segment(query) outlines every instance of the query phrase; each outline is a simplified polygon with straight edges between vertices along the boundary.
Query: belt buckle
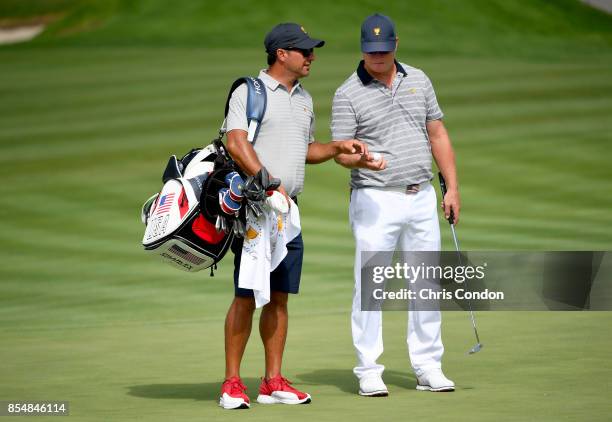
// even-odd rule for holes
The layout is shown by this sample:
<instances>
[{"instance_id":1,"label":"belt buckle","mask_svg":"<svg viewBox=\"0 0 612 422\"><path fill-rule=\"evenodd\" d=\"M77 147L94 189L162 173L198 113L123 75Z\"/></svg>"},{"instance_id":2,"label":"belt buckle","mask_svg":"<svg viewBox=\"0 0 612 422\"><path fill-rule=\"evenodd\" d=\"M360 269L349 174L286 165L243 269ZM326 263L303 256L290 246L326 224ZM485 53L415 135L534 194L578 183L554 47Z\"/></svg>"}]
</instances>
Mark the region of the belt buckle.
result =
<instances>
[{"instance_id":1,"label":"belt buckle","mask_svg":"<svg viewBox=\"0 0 612 422\"><path fill-rule=\"evenodd\" d=\"M420 185L418 184L407 185L405 193L408 194L415 194L419 192L420 190Z\"/></svg>"}]
</instances>

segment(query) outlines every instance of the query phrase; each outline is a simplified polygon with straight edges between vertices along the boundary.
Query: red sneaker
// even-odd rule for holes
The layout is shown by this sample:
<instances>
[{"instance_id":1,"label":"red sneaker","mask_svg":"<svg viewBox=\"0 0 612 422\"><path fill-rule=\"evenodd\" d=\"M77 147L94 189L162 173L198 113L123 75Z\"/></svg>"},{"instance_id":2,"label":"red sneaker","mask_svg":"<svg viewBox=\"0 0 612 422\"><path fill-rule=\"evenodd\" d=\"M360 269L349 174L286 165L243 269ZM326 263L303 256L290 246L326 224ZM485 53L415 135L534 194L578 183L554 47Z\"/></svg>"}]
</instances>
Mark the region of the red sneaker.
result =
<instances>
[{"instance_id":1,"label":"red sneaker","mask_svg":"<svg viewBox=\"0 0 612 422\"><path fill-rule=\"evenodd\" d=\"M225 409L248 409L250 406L250 401L248 397L245 393L247 389L239 377L232 377L224 381L221 391L221 396L218 404Z\"/></svg>"},{"instance_id":2,"label":"red sneaker","mask_svg":"<svg viewBox=\"0 0 612 422\"><path fill-rule=\"evenodd\" d=\"M257 398L258 403L265 404L275 404L279 403L286 404L307 404L311 402L311 396L292 387L290 381L278 374L277 376L268 380L262 377L262 382L259 389L259 394Z\"/></svg>"}]
</instances>

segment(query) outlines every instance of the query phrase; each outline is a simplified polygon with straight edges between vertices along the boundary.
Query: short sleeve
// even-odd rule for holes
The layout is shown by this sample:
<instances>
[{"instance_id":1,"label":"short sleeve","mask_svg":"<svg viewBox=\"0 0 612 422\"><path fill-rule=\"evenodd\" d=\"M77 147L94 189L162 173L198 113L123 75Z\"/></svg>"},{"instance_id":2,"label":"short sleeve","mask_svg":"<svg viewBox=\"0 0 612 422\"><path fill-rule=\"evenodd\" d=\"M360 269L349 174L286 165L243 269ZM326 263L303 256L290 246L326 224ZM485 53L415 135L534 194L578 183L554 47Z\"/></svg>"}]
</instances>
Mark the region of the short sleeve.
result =
<instances>
[{"instance_id":1,"label":"short sleeve","mask_svg":"<svg viewBox=\"0 0 612 422\"><path fill-rule=\"evenodd\" d=\"M228 132L234 129L240 129L248 132L248 123L246 115L247 88L246 83L241 85L233 92L229 102L229 106L228 113L226 117L226 131Z\"/></svg>"},{"instance_id":2,"label":"short sleeve","mask_svg":"<svg viewBox=\"0 0 612 422\"><path fill-rule=\"evenodd\" d=\"M357 131L357 118L351 102L341 90L337 90L334 96L332 106L332 114L331 125L332 139L337 140L341 140L354 139Z\"/></svg>"},{"instance_id":3,"label":"short sleeve","mask_svg":"<svg viewBox=\"0 0 612 422\"><path fill-rule=\"evenodd\" d=\"M434 89L430 80L423 72L424 82L424 92L426 104L427 115L426 120L429 121L442 119L444 115L438 103Z\"/></svg>"}]
</instances>

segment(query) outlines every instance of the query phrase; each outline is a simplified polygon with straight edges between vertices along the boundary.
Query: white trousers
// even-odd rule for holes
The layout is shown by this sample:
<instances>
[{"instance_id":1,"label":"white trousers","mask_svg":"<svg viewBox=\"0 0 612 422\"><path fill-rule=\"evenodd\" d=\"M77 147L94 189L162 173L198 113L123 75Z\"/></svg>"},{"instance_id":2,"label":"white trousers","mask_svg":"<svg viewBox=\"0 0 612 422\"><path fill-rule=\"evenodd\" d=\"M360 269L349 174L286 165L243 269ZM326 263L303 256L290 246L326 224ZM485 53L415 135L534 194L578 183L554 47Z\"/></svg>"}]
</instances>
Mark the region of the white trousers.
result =
<instances>
[{"instance_id":1,"label":"white trousers","mask_svg":"<svg viewBox=\"0 0 612 422\"><path fill-rule=\"evenodd\" d=\"M376 363L383 351L382 322L382 311L361 311L361 251L394 251L399 247L401 251L440 251L440 232L437 213L437 202L435 190L431 184L426 183L418 193L406 193L403 189L385 188L363 188L353 190L349 210L351 225L356 245L354 272L355 283L352 308L352 336L357 355L357 365L353 371L358 378L374 374L381 376L385 366ZM441 368L441 360L444 350L441 338L441 311L408 311L407 343L411 365L417 376L433 368Z\"/></svg>"}]
</instances>

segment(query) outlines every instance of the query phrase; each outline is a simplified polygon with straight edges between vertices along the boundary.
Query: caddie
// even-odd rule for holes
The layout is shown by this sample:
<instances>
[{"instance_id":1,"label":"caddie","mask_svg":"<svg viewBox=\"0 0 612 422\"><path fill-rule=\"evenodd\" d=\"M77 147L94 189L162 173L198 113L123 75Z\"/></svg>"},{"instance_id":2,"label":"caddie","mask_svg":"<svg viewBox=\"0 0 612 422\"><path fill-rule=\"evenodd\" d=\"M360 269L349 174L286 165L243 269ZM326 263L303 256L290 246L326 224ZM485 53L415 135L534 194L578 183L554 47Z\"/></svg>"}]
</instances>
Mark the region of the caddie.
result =
<instances>
[{"instance_id":1,"label":"caddie","mask_svg":"<svg viewBox=\"0 0 612 422\"><path fill-rule=\"evenodd\" d=\"M347 140L322 144L314 140L314 115L312 98L298 80L309 75L315 57L313 49L324 46L324 41L311 38L301 25L293 23L284 23L276 26L266 35L264 43L267 56L268 68L260 72L258 77L263 82L267 97L267 106L254 146L247 140L248 126L246 114L247 86L242 85L236 89L230 98L226 124L227 132L227 147L231 156L245 173L255 176L264 166L270 175L282 181L278 190L295 203L304 185L305 164L321 163L344 153L368 154L364 143L354 140ZM298 293L301 273L303 250L302 238L300 234L286 245L288 251L286 257L270 275L270 299L261 311L259 329L265 352L265 371L256 400L260 403L304 404L311 401L310 395L295 388L280 372L287 334L288 318L287 304L289 295ZM251 330L255 304L253 291L238 287L242 244L241 240L232 247L235 253L234 269L235 296L227 314L225 325L225 345L226 371L219 404L225 409L250 408L250 401L240 377L240 364Z\"/></svg>"},{"instance_id":2,"label":"caddie","mask_svg":"<svg viewBox=\"0 0 612 422\"><path fill-rule=\"evenodd\" d=\"M460 203L454 153L450 140L442 120L443 114L438 104L431 81L423 71L397 61L395 57L398 41L393 22L386 16L376 14L366 18L361 27L361 50L364 58L347 80L337 90L333 100L331 129L333 139L360 139L368 145L370 155L344 154L335 158L338 163L351 169L351 194L349 214L356 245L354 272L355 285L352 308L352 339L358 357L354 372L359 381L359 394L365 396L385 396L389 394L382 378L384 366L377 362L383 351L382 314L380 310L361 310L361 251L393 251L399 247L401 251L440 251L440 237L435 191L432 185L432 155L447 182L448 191L442 201L446 219L453 210L455 225L459 216ZM441 337L441 312L432 311L409 311L407 337L410 361L417 378L417 389L431 391L453 391L456 385L443 374L441 364L444 349ZM374 158L374 164L367 160Z\"/></svg>"}]
</instances>

